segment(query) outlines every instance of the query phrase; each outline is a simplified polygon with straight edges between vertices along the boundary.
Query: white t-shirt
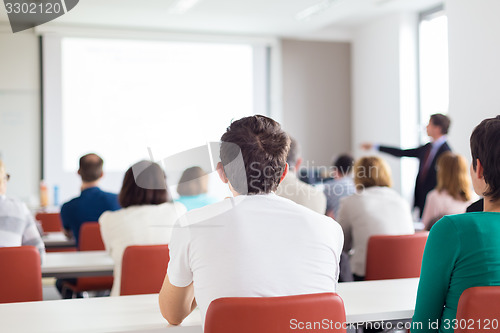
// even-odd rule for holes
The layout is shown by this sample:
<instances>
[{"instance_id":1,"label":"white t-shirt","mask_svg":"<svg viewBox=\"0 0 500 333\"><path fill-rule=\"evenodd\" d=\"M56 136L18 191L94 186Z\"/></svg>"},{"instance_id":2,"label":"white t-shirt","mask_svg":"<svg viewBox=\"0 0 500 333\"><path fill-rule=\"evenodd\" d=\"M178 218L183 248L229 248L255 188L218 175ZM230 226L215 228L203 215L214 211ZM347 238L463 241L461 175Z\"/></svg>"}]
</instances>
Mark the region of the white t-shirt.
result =
<instances>
[{"instance_id":1,"label":"white t-shirt","mask_svg":"<svg viewBox=\"0 0 500 333\"><path fill-rule=\"evenodd\" d=\"M114 279L111 296L120 296L122 259L125 248L131 245L142 245L165 244L169 243L173 227L177 219L186 212L186 208L180 203L164 203L159 205L152 205L132 206L115 211L109 211L105 212L100 216L99 221L102 236L106 249L112 257L114 262Z\"/></svg>"},{"instance_id":2,"label":"white t-shirt","mask_svg":"<svg viewBox=\"0 0 500 333\"><path fill-rule=\"evenodd\" d=\"M397 192L390 188L374 186L363 191L341 199L341 205L337 220L342 227L345 237L345 251L351 250L355 251L350 258L351 268L353 273L360 276L365 276L366 256L367 244L370 237L374 235L393 235L414 234L414 229L413 220L410 206Z\"/></svg>"},{"instance_id":3,"label":"white t-shirt","mask_svg":"<svg viewBox=\"0 0 500 333\"><path fill-rule=\"evenodd\" d=\"M170 260L167 273L171 284L178 287L184 287L194 282L195 297L201 312L203 322L210 302L215 299L223 297L241 297L280 296L312 293L335 292L339 273L339 260L343 242L343 234L341 228L334 220L274 194L265 195L237 196L209 206L191 211L179 219L179 227L174 228L170 246Z\"/></svg>"}]
</instances>

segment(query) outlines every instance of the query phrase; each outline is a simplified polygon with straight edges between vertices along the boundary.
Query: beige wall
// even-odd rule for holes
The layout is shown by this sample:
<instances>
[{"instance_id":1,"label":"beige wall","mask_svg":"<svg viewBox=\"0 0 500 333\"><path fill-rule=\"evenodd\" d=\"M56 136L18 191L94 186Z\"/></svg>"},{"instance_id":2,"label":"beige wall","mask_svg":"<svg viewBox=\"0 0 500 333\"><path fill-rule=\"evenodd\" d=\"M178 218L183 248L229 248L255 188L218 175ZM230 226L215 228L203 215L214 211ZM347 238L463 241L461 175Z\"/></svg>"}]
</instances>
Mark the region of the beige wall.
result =
<instances>
[{"instance_id":1,"label":"beige wall","mask_svg":"<svg viewBox=\"0 0 500 333\"><path fill-rule=\"evenodd\" d=\"M351 50L350 43L338 42L318 42L284 39L281 45L282 59L283 123L285 129L301 143L303 160L315 165L330 165L333 156L351 151Z\"/></svg>"}]
</instances>

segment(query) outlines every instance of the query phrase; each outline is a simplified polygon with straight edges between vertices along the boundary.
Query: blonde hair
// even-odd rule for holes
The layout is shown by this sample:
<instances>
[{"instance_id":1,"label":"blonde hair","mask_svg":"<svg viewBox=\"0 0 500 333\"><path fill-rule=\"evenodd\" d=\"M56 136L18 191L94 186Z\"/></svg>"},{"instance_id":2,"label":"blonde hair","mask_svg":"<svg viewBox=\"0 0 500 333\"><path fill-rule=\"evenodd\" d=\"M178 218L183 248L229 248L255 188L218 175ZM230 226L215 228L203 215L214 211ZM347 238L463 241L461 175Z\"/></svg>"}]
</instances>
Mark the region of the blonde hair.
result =
<instances>
[{"instance_id":1,"label":"blonde hair","mask_svg":"<svg viewBox=\"0 0 500 333\"><path fill-rule=\"evenodd\" d=\"M471 185L468 170L467 162L463 156L450 152L444 152L439 158L437 162L437 185L436 189L440 192L444 190L453 197L458 200L465 201L469 201L471 198Z\"/></svg>"},{"instance_id":2,"label":"blonde hair","mask_svg":"<svg viewBox=\"0 0 500 333\"><path fill-rule=\"evenodd\" d=\"M392 185L391 172L390 168L386 162L382 159L376 156L361 157L354 165L354 181L357 188L360 187L367 188L375 186L382 186L391 187Z\"/></svg>"},{"instance_id":3,"label":"blonde hair","mask_svg":"<svg viewBox=\"0 0 500 333\"><path fill-rule=\"evenodd\" d=\"M192 196L197 195L208 192L208 180L207 173L201 168L197 166L186 169L185 171L184 171L179 181L177 189L178 194L182 196Z\"/></svg>"}]
</instances>

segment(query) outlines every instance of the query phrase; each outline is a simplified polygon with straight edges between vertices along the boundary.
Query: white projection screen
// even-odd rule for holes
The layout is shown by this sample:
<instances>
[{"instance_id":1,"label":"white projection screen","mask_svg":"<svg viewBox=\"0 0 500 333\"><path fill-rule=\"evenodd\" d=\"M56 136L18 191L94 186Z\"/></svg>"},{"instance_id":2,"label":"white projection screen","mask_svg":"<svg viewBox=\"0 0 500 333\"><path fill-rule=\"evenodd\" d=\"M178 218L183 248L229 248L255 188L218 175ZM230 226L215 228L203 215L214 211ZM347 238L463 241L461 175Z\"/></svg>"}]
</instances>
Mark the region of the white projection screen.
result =
<instances>
[{"instance_id":1,"label":"white projection screen","mask_svg":"<svg viewBox=\"0 0 500 333\"><path fill-rule=\"evenodd\" d=\"M134 163L143 159L159 161L172 156L182 157L182 153L218 140L232 120L254 114L268 114L269 96L268 49L267 45L149 40L87 38L47 35L43 37L43 177L50 188L59 187L60 204L80 193L80 180L77 174L79 157L93 151L104 159L104 175L100 188L117 193L120 189L124 172ZM205 170L212 173L209 192L217 198L228 194L212 170ZM210 161L197 161L192 152L177 160L182 160L186 167L199 165L207 169L211 167ZM169 171L165 165L171 194L175 197L175 186L181 170Z\"/></svg>"}]
</instances>

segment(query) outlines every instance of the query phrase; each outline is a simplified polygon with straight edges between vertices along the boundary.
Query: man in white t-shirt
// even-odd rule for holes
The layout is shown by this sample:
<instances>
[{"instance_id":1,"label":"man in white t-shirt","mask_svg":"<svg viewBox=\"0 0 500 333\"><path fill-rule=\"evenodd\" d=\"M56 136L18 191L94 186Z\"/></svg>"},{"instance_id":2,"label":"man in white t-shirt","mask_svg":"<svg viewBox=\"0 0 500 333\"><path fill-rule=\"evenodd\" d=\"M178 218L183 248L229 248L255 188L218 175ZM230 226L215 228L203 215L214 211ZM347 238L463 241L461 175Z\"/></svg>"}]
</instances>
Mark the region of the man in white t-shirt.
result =
<instances>
[{"instance_id":1,"label":"man in white t-shirt","mask_svg":"<svg viewBox=\"0 0 500 333\"><path fill-rule=\"evenodd\" d=\"M290 140L277 122L265 116L251 116L233 122L221 139L220 158L217 168L220 177L229 187L234 196L218 203L191 211L181 217L173 231L170 247L170 261L159 299L162 314L170 324L180 324L198 304L201 311L203 322L210 302L220 297L264 297L331 292L335 292L339 273L339 259L343 243L343 233L339 224L332 219L274 194L279 183L286 175L288 168L286 161Z\"/></svg>"}]
</instances>

